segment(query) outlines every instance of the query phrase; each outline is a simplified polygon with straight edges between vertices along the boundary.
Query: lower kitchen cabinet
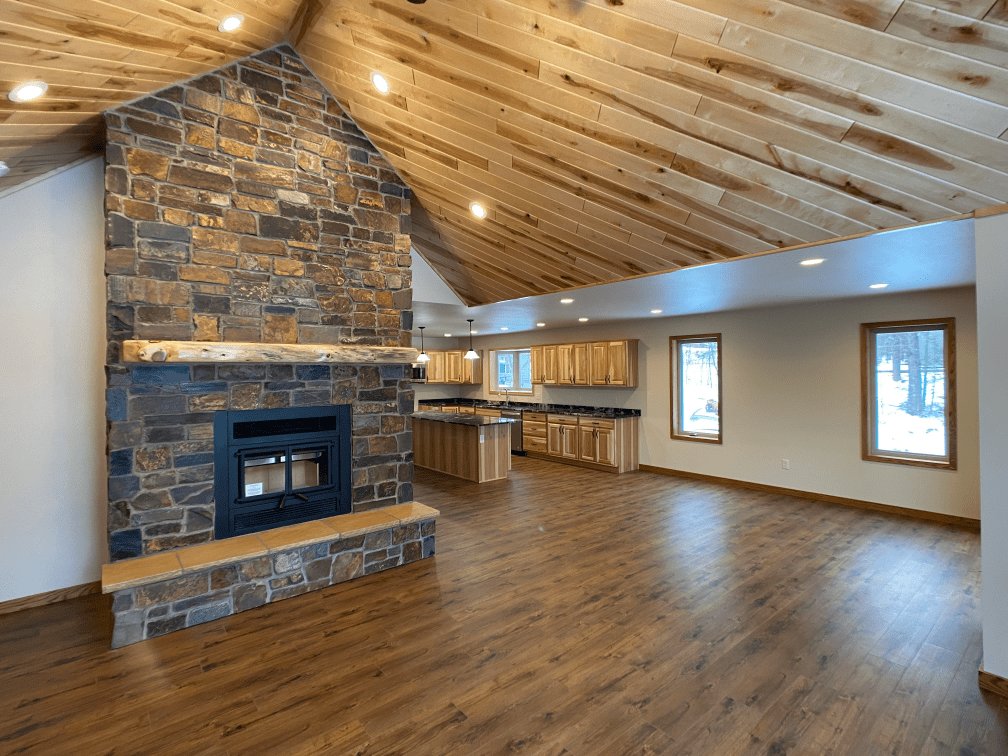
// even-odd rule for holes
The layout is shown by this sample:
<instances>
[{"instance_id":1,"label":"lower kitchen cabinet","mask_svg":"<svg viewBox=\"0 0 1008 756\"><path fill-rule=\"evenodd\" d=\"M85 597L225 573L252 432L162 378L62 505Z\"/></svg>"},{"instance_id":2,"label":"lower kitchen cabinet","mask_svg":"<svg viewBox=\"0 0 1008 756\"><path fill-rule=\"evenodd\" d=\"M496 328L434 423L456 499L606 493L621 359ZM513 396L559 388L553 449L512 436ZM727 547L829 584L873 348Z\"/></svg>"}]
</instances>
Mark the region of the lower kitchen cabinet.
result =
<instances>
[{"instance_id":1,"label":"lower kitchen cabinet","mask_svg":"<svg viewBox=\"0 0 1008 756\"><path fill-rule=\"evenodd\" d=\"M547 424L548 454L566 459L578 459L578 420L576 416L551 415L548 418Z\"/></svg>"},{"instance_id":2,"label":"lower kitchen cabinet","mask_svg":"<svg viewBox=\"0 0 1008 756\"><path fill-rule=\"evenodd\" d=\"M624 472L638 469L638 417L632 417L611 419L536 413L523 413L523 444L527 455L612 472Z\"/></svg>"}]
</instances>

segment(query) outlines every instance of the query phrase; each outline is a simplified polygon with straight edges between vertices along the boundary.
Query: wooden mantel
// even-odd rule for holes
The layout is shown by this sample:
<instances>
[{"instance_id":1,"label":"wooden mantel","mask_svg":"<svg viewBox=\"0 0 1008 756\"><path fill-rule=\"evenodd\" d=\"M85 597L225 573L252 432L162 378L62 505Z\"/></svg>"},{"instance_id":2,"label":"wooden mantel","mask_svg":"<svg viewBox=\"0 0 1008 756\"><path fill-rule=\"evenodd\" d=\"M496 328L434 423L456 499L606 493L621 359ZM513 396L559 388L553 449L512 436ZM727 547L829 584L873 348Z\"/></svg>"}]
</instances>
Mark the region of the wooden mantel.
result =
<instances>
[{"instance_id":1,"label":"wooden mantel","mask_svg":"<svg viewBox=\"0 0 1008 756\"><path fill-rule=\"evenodd\" d=\"M154 363L340 363L390 363L394 364L413 363L419 351L412 347L391 347L323 344L319 345L297 344L277 344L246 342L216 342L125 340L122 349L122 361L127 362Z\"/></svg>"}]
</instances>

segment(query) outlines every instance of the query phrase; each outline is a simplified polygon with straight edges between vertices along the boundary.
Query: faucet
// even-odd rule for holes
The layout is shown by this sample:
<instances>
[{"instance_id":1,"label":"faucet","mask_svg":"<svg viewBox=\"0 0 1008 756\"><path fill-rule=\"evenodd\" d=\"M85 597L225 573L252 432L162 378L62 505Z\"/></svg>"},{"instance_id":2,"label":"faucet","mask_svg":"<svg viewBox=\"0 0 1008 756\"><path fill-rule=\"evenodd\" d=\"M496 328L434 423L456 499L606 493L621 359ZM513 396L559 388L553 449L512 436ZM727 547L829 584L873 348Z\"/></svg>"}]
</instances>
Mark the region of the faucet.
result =
<instances>
[{"instance_id":1,"label":"faucet","mask_svg":"<svg viewBox=\"0 0 1008 756\"><path fill-rule=\"evenodd\" d=\"M506 388L504 389L505 397L505 405L509 407L509 396L508 389Z\"/></svg>"}]
</instances>

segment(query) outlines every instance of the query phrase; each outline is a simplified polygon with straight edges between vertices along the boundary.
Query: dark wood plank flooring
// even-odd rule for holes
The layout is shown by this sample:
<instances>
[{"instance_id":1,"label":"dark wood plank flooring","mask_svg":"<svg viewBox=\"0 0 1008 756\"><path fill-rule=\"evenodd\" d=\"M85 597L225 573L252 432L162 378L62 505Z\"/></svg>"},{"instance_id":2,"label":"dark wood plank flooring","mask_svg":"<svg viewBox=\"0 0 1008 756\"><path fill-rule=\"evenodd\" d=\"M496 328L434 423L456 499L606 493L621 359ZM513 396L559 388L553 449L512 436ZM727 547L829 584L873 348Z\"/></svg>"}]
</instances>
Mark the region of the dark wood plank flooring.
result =
<instances>
[{"instance_id":1,"label":"dark wood plank flooring","mask_svg":"<svg viewBox=\"0 0 1008 756\"><path fill-rule=\"evenodd\" d=\"M517 459L508 481L477 485L418 470L416 499L440 509L436 558L112 652L107 597L89 597L0 617L0 754L229 754L407 754L411 755L768 754L1008 755L1007 700L979 691L976 672L981 658L979 534L952 527L694 481L637 473L618 476L533 460Z\"/></svg>"}]
</instances>

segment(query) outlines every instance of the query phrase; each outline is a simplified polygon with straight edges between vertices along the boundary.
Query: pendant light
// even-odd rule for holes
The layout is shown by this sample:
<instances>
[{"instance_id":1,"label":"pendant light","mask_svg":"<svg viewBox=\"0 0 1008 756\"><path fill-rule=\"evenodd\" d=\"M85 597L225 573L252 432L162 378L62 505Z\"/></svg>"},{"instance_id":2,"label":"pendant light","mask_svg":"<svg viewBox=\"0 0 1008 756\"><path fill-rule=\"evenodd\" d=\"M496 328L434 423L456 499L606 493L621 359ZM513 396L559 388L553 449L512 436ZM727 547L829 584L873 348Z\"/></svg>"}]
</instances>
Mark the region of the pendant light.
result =
<instances>
[{"instance_id":1,"label":"pendant light","mask_svg":"<svg viewBox=\"0 0 1008 756\"><path fill-rule=\"evenodd\" d=\"M474 319L468 319L469 327L470 344L470 348L468 352L464 355L464 359L471 360L475 360L479 358L478 354L474 351L472 343L472 322L474 322Z\"/></svg>"},{"instance_id":2,"label":"pendant light","mask_svg":"<svg viewBox=\"0 0 1008 756\"><path fill-rule=\"evenodd\" d=\"M430 358L424 351L423 343L423 339L424 335L423 333L425 326L420 326L419 328L421 332L421 351L417 358L417 362L421 363L425 363L429 362Z\"/></svg>"}]
</instances>

